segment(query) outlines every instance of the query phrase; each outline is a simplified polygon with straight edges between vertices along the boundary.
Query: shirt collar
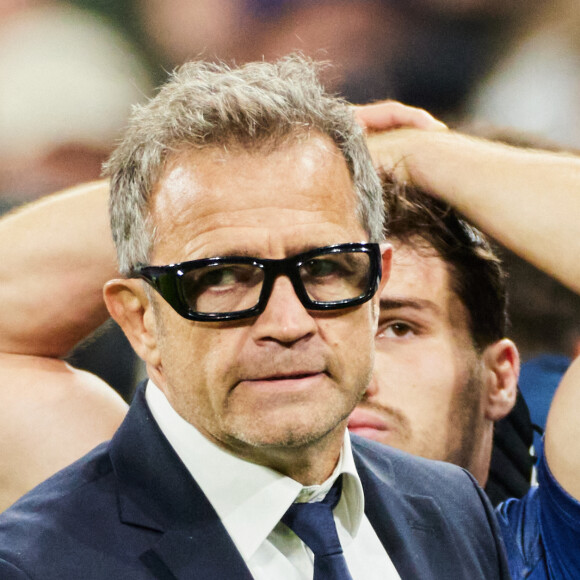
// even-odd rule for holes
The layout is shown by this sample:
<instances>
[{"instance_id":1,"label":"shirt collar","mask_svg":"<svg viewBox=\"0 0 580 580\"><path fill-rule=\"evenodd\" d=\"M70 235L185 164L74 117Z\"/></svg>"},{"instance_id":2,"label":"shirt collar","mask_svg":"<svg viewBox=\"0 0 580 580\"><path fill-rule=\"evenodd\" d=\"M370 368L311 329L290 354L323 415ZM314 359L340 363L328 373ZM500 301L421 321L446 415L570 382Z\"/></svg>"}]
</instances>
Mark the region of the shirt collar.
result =
<instances>
[{"instance_id":1,"label":"shirt collar","mask_svg":"<svg viewBox=\"0 0 580 580\"><path fill-rule=\"evenodd\" d=\"M352 537L357 534L364 511L364 500L361 482L356 470L349 437L346 431L339 461L330 478L320 485L304 487L298 482L271 469L242 459L211 442L175 411L161 390L149 379L146 390L146 400L154 418L165 436L213 506L244 560L248 561L268 536L294 501L318 501L322 500L338 476L343 474L343 493L334 513Z\"/></svg>"}]
</instances>

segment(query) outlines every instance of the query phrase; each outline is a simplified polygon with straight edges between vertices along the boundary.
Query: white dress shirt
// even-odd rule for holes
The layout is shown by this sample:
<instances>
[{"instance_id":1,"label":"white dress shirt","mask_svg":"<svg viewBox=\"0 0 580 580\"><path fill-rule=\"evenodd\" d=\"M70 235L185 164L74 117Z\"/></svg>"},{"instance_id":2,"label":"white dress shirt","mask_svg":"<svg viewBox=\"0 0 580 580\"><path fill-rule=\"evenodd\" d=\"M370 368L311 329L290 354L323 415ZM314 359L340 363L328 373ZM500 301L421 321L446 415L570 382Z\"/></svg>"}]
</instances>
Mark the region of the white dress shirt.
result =
<instances>
[{"instance_id":1,"label":"white dress shirt","mask_svg":"<svg viewBox=\"0 0 580 580\"><path fill-rule=\"evenodd\" d=\"M354 580L385 580L401 579L364 513L364 498L361 483L354 464L349 437L346 433L338 465L329 479L320 485L304 487L300 483L269 468L243 460L208 440L174 410L160 389L149 380L146 391L146 401L159 427L213 506L253 576L256 580L311 580L313 573L313 554L305 545L280 519L294 501L321 501L339 475L343 473L343 493L334 513L338 534L350 572Z\"/></svg>"}]
</instances>

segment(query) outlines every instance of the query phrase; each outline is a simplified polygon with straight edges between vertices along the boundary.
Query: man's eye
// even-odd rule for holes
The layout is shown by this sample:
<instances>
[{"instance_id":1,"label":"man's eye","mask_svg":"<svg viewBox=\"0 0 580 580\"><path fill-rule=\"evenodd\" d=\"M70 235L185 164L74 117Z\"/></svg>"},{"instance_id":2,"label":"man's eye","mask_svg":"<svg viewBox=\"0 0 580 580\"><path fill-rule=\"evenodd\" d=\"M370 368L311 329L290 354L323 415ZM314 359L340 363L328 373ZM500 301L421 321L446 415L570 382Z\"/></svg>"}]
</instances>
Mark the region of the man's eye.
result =
<instances>
[{"instance_id":1,"label":"man's eye","mask_svg":"<svg viewBox=\"0 0 580 580\"><path fill-rule=\"evenodd\" d=\"M208 287L213 286L222 286L234 284L237 280L237 277L231 268L219 268L205 273L199 280L200 286Z\"/></svg>"},{"instance_id":2,"label":"man's eye","mask_svg":"<svg viewBox=\"0 0 580 580\"><path fill-rule=\"evenodd\" d=\"M413 330L411 326L403 322L397 321L399 322L394 322L383 325L380 326L379 331L377 336L380 338L399 338L407 336L413 334Z\"/></svg>"},{"instance_id":3,"label":"man's eye","mask_svg":"<svg viewBox=\"0 0 580 580\"><path fill-rule=\"evenodd\" d=\"M307 262L303 265L303 269L307 274L308 276L315 277L322 277L335 274L340 271L340 269L337 263L329 259L314 259Z\"/></svg>"},{"instance_id":4,"label":"man's eye","mask_svg":"<svg viewBox=\"0 0 580 580\"><path fill-rule=\"evenodd\" d=\"M224 288L242 285L252 285L260 282L263 276L261 270L243 265L232 265L205 269L190 276L190 280L194 285L201 290L209 288Z\"/></svg>"}]
</instances>

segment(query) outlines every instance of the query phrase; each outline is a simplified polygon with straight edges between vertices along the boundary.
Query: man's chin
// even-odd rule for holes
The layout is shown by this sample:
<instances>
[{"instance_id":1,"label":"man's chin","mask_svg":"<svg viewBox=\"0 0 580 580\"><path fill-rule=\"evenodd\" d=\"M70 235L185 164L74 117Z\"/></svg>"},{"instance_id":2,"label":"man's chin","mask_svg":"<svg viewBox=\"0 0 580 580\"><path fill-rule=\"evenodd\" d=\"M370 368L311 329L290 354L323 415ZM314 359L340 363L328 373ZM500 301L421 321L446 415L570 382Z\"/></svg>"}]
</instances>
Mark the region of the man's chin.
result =
<instances>
[{"instance_id":1,"label":"man's chin","mask_svg":"<svg viewBox=\"0 0 580 580\"><path fill-rule=\"evenodd\" d=\"M311 425L303 423L288 422L286 417L286 422L280 421L272 423L263 420L230 432L231 439L249 451L254 447L255 451L280 448L287 449L297 449L308 447L316 444L329 434L337 425L321 426L319 422Z\"/></svg>"}]
</instances>

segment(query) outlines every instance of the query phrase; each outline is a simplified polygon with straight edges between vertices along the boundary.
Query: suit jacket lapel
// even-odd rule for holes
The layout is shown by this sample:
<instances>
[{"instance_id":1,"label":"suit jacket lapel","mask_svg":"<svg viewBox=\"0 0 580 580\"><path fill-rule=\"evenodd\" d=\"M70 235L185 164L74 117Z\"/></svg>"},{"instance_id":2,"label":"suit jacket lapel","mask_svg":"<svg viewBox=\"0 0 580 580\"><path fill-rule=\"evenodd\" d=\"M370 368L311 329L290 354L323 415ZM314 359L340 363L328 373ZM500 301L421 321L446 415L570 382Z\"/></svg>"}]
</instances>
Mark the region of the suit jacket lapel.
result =
<instances>
[{"instance_id":1,"label":"suit jacket lapel","mask_svg":"<svg viewBox=\"0 0 580 580\"><path fill-rule=\"evenodd\" d=\"M209 525L205 528L193 529L190 533L183 531L171 531L165 532L159 541L141 556L141 560L158 580L206 580L212 578L234 578L244 580L251 580L252 577L242 558L224 529L221 525Z\"/></svg>"},{"instance_id":2,"label":"suit jacket lapel","mask_svg":"<svg viewBox=\"0 0 580 580\"><path fill-rule=\"evenodd\" d=\"M117 477L119 517L124 524L138 527L147 546L139 559L157 580L174 580L220 578L252 579L251 574L208 500L160 431L145 402L144 390L141 386L123 424L115 435L109 447L111 460ZM360 452L359 445L353 445L353 452L365 495L365 513L402 578L442 578L448 570L444 563L448 556L457 563L463 559L456 552L455 543L442 513L432 497L406 494L401 491L401 483L394 483L401 475L389 472L388 455L384 452L376 462L371 451Z\"/></svg>"},{"instance_id":3,"label":"suit jacket lapel","mask_svg":"<svg viewBox=\"0 0 580 580\"><path fill-rule=\"evenodd\" d=\"M159 429L146 404L142 385L137 392L126 419L111 442L110 455L119 483L118 497L120 518L123 523L157 531L159 536L141 556L142 562L158 580L168 580L221 578L252 579L251 575L242 558L210 503Z\"/></svg>"},{"instance_id":4,"label":"suit jacket lapel","mask_svg":"<svg viewBox=\"0 0 580 580\"><path fill-rule=\"evenodd\" d=\"M422 578L420 564L417 552L407 536L408 528L404 510L399 497L399 493L391 486L389 473L383 474L379 477L366 458L362 457L353 446L353 454L364 492L365 502L365 513L401 578Z\"/></svg>"},{"instance_id":5,"label":"suit jacket lapel","mask_svg":"<svg viewBox=\"0 0 580 580\"><path fill-rule=\"evenodd\" d=\"M368 456L364 456L353 446L355 461L365 495L365 513L402 579L411 578L439 578L444 576L438 575L438 560L444 561L449 558L460 558L457 554L450 555L454 550L452 541L445 541L450 539L444 515L432 497L401 492L401 484L395 485L395 474L389 469L385 470L384 457L381 458L381 470L376 467Z\"/></svg>"}]
</instances>

